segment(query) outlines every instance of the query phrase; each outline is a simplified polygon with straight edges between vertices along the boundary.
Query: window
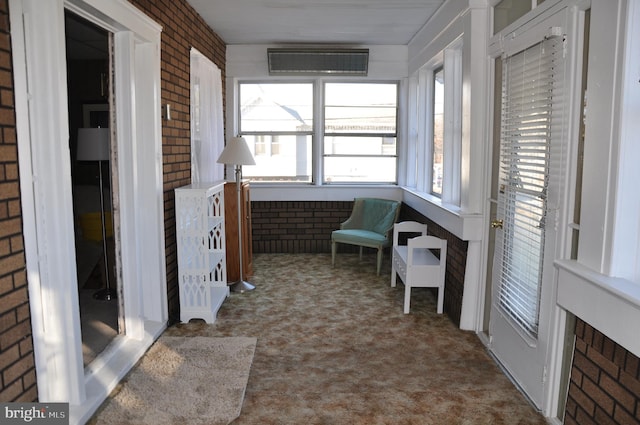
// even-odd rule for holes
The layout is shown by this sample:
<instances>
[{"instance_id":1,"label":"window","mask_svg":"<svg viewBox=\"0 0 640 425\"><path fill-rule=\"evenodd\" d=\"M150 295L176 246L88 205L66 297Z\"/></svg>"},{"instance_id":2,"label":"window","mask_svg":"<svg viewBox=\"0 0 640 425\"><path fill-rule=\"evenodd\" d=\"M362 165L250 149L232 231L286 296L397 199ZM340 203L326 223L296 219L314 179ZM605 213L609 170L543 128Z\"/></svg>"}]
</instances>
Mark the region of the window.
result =
<instances>
[{"instance_id":1,"label":"window","mask_svg":"<svg viewBox=\"0 0 640 425\"><path fill-rule=\"evenodd\" d=\"M283 182L312 183L314 172L321 183L386 183L395 184L397 180L397 152L396 148L398 83L326 83L322 92L315 90L315 83L281 82L274 83L254 82L240 82L239 87L239 134L245 138L256 160L256 165L243 167L243 174L256 182ZM318 140L320 145L314 146L313 140ZM313 105L321 105L316 110Z\"/></svg>"},{"instance_id":2,"label":"window","mask_svg":"<svg viewBox=\"0 0 640 425\"><path fill-rule=\"evenodd\" d=\"M312 179L313 98L314 83L259 83L247 82L239 84L239 132L246 140L255 157L256 165L243 167L243 174L257 182L301 182L310 183Z\"/></svg>"},{"instance_id":3,"label":"window","mask_svg":"<svg viewBox=\"0 0 640 425\"><path fill-rule=\"evenodd\" d=\"M432 174L431 193L437 196L442 196L443 172L444 138L445 134L444 127L444 70L442 67L434 72L433 85L433 139L431 160L432 166Z\"/></svg>"},{"instance_id":4,"label":"window","mask_svg":"<svg viewBox=\"0 0 640 425\"><path fill-rule=\"evenodd\" d=\"M558 158L557 151L558 133L553 124L560 121L555 100L563 97L561 81L558 76L562 74L561 52L563 41L558 37L551 37L503 60L500 153L500 166L498 204L498 217L504 218L504 229L496 235L496 245L502 252L498 295L502 311L527 335L535 339L538 333L543 265L549 190L559 179L557 166L552 166L551 161Z\"/></svg>"},{"instance_id":5,"label":"window","mask_svg":"<svg viewBox=\"0 0 640 425\"><path fill-rule=\"evenodd\" d=\"M323 182L328 183L342 182L377 183L396 183L396 142L398 85L394 83L325 83L325 90L323 159L324 163Z\"/></svg>"},{"instance_id":6,"label":"window","mask_svg":"<svg viewBox=\"0 0 640 425\"><path fill-rule=\"evenodd\" d=\"M496 34L518 19L544 2L544 0L500 0L493 8L493 33Z\"/></svg>"},{"instance_id":7,"label":"window","mask_svg":"<svg viewBox=\"0 0 640 425\"><path fill-rule=\"evenodd\" d=\"M401 176L401 183L419 193L424 194L426 199L437 204L460 207L463 170L462 156L463 148L463 80L462 57L463 41L460 37L430 59L430 61L412 75L408 83L408 101L407 124L408 142L404 152L407 159L406 175Z\"/></svg>"}]
</instances>

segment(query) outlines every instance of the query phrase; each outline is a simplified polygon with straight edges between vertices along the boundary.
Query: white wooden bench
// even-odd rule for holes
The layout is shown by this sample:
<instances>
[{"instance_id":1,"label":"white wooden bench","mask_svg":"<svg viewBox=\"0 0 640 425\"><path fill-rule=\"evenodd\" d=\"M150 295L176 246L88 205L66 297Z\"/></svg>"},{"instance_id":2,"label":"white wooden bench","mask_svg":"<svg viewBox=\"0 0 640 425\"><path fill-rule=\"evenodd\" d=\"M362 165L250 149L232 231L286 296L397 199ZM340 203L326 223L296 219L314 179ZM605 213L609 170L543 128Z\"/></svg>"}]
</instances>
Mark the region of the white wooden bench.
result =
<instances>
[{"instance_id":1,"label":"white wooden bench","mask_svg":"<svg viewBox=\"0 0 640 425\"><path fill-rule=\"evenodd\" d=\"M408 315L410 308L411 287L434 287L438 290L437 313L442 314L443 310L447 241L433 236L426 236L427 225L412 221L394 224L394 229L392 253L392 267L391 286L396 287L396 277L399 276L405 286L404 307L404 313ZM407 240L407 245L399 245L398 241L400 233L417 233L421 235ZM431 251L439 249L439 258Z\"/></svg>"}]
</instances>

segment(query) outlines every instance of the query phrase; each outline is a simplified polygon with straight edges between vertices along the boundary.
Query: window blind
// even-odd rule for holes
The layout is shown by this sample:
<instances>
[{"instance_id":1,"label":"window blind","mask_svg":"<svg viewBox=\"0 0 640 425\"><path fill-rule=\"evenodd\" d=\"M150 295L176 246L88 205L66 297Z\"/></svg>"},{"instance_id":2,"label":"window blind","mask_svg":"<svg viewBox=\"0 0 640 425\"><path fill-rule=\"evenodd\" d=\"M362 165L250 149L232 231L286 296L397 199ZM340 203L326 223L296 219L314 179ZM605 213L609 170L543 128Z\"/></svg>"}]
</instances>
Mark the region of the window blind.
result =
<instances>
[{"instance_id":1,"label":"window blind","mask_svg":"<svg viewBox=\"0 0 640 425\"><path fill-rule=\"evenodd\" d=\"M500 156L500 183L498 201L498 215L503 218L503 231L497 233L497 245L501 259L497 301L501 310L527 335L535 339L538 333L539 303L542 280L542 273L550 164L554 95L556 87L556 66L562 43L561 37L552 37L509 57L503 58L502 102Z\"/></svg>"}]
</instances>

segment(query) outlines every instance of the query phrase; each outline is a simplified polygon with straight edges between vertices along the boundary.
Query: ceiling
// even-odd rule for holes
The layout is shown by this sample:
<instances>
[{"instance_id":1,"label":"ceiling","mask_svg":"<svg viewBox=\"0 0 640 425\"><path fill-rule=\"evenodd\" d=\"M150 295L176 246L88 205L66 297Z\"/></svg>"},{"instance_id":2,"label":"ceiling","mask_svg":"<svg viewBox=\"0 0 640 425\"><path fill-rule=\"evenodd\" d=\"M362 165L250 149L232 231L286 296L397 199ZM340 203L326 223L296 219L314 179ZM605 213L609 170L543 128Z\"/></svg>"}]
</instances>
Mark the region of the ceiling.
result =
<instances>
[{"instance_id":1,"label":"ceiling","mask_svg":"<svg viewBox=\"0 0 640 425\"><path fill-rule=\"evenodd\" d=\"M228 45L243 44L327 44L374 45L407 45L445 0L233 0L187 0L203 18L207 23Z\"/></svg>"}]
</instances>

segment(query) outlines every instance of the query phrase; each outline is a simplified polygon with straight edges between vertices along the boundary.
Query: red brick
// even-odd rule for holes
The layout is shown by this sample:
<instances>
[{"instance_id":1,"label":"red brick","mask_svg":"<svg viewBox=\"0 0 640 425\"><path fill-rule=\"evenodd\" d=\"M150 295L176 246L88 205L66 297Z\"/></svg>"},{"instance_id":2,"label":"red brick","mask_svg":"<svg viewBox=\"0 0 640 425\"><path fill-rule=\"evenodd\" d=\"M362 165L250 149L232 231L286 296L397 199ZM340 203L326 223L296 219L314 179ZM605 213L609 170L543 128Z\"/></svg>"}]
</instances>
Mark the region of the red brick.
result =
<instances>
[{"instance_id":1,"label":"red brick","mask_svg":"<svg viewBox=\"0 0 640 425\"><path fill-rule=\"evenodd\" d=\"M15 311L11 310L10 309L7 313L0 316L0 332L1 332L14 326L18 323L17 322ZM2 367L0 364L0 369L1 371Z\"/></svg>"},{"instance_id":2,"label":"red brick","mask_svg":"<svg viewBox=\"0 0 640 425\"><path fill-rule=\"evenodd\" d=\"M615 420L601 409L597 407L596 410L593 420L594 419L598 425L617 425Z\"/></svg>"},{"instance_id":3,"label":"red brick","mask_svg":"<svg viewBox=\"0 0 640 425\"><path fill-rule=\"evenodd\" d=\"M614 401L610 396L594 383L588 379L584 379L582 389L586 395L590 398L608 414L613 415Z\"/></svg>"},{"instance_id":4,"label":"red brick","mask_svg":"<svg viewBox=\"0 0 640 425\"><path fill-rule=\"evenodd\" d=\"M600 370L597 365L587 358L584 354L580 352L576 352L574 355L574 367L576 367L585 375L589 377L593 382L599 382Z\"/></svg>"},{"instance_id":5,"label":"red brick","mask_svg":"<svg viewBox=\"0 0 640 425\"><path fill-rule=\"evenodd\" d=\"M635 407L636 399L628 390L624 388L617 382L612 379L609 375L603 374L600 380L600 387L610 395L616 400L616 404L620 405L632 413Z\"/></svg>"},{"instance_id":6,"label":"red brick","mask_svg":"<svg viewBox=\"0 0 640 425\"><path fill-rule=\"evenodd\" d=\"M614 364L621 369L625 367L627 355L630 355L627 350L623 348L623 347L616 344L615 349L613 360Z\"/></svg>"},{"instance_id":7,"label":"red brick","mask_svg":"<svg viewBox=\"0 0 640 425\"><path fill-rule=\"evenodd\" d=\"M584 333L582 338L587 344L588 345L592 345L593 340L594 330L589 324L585 323L584 328Z\"/></svg>"},{"instance_id":8,"label":"red brick","mask_svg":"<svg viewBox=\"0 0 640 425\"><path fill-rule=\"evenodd\" d=\"M16 362L20 357L19 347L14 345L0 354L0 370L4 370L10 365Z\"/></svg>"},{"instance_id":9,"label":"red brick","mask_svg":"<svg viewBox=\"0 0 640 425\"><path fill-rule=\"evenodd\" d=\"M26 338L21 340L19 344L20 354L22 357L29 355L33 352L33 342L32 338Z\"/></svg>"},{"instance_id":10,"label":"red brick","mask_svg":"<svg viewBox=\"0 0 640 425\"><path fill-rule=\"evenodd\" d=\"M0 238L7 236L21 233L21 221L18 217L13 219L7 220L2 221L2 226L0 226ZM0 196L2 195L0 192Z\"/></svg>"},{"instance_id":11,"label":"red brick","mask_svg":"<svg viewBox=\"0 0 640 425\"><path fill-rule=\"evenodd\" d=\"M7 276L1 277L0 278L0 295L10 291L14 289L12 276L8 275Z\"/></svg>"},{"instance_id":12,"label":"red brick","mask_svg":"<svg viewBox=\"0 0 640 425\"><path fill-rule=\"evenodd\" d=\"M628 412L624 409L617 405L614 414L614 419L616 424L629 425L637 425L638 421Z\"/></svg>"},{"instance_id":13,"label":"red brick","mask_svg":"<svg viewBox=\"0 0 640 425\"><path fill-rule=\"evenodd\" d=\"M21 214L21 208L20 201L18 200L13 200L8 202L8 217L15 218L15 217L19 217ZM19 222L21 225L21 220Z\"/></svg>"},{"instance_id":14,"label":"red brick","mask_svg":"<svg viewBox=\"0 0 640 425\"><path fill-rule=\"evenodd\" d=\"M640 378L639 370L640 362L638 357L630 353L628 353L624 367L624 371L633 377Z\"/></svg>"},{"instance_id":15,"label":"red brick","mask_svg":"<svg viewBox=\"0 0 640 425\"><path fill-rule=\"evenodd\" d=\"M10 402L17 401L23 393L24 389L21 381L16 381L11 383L3 388L0 393L0 401L5 402Z\"/></svg>"},{"instance_id":16,"label":"red brick","mask_svg":"<svg viewBox=\"0 0 640 425\"><path fill-rule=\"evenodd\" d=\"M0 275L3 275L11 273L20 269L24 266L25 262L23 253L19 251L19 253L12 255L7 256L3 258L0 258Z\"/></svg>"},{"instance_id":17,"label":"red brick","mask_svg":"<svg viewBox=\"0 0 640 425\"><path fill-rule=\"evenodd\" d=\"M33 370L31 370L22 377L23 385L24 388L27 389L32 387L36 385L37 384L36 373L34 368Z\"/></svg>"},{"instance_id":18,"label":"red brick","mask_svg":"<svg viewBox=\"0 0 640 425\"><path fill-rule=\"evenodd\" d=\"M628 391L632 394L636 401L640 400L640 381L636 377L629 374L624 371L621 371L619 380L619 384L621 385ZM633 411L633 408L628 410Z\"/></svg>"},{"instance_id":19,"label":"red brick","mask_svg":"<svg viewBox=\"0 0 640 425\"><path fill-rule=\"evenodd\" d=\"M29 356L22 359L6 369L2 371L3 381L9 383L14 381L18 379L24 375L30 370L34 369L34 360L33 356Z\"/></svg>"},{"instance_id":20,"label":"red brick","mask_svg":"<svg viewBox=\"0 0 640 425\"><path fill-rule=\"evenodd\" d=\"M595 409L595 405L594 401L587 396L584 391L574 385L571 385L569 391L569 398L575 401L576 405L581 409L585 411L590 417L594 415Z\"/></svg>"},{"instance_id":21,"label":"red brick","mask_svg":"<svg viewBox=\"0 0 640 425\"><path fill-rule=\"evenodd\" d=\"M38 397L37 390L37 386L33 386L29 388L25 388L25 390L20 396L16 398L15 402L36 402Z\"/></svg>"},{"instance_id":22,"label":"red brick","mask_svg":"<svg viewBox=\"0 0 640 425\"><path fill-rule=\"evenodd\" d=\"M19 342L25 338L30 337L31 333L31 328L29 322L22 322L8 330L0 335L0 351L8 348Z\"/></svg>"},{"instance_id":23,"label":"red brick","mask_svg":"<svg viewBox=\"0 0 640 425\"><path fill-rule=\"evenodd\" d=\"M601 352L604 357L611 361L614 361L614 357L616 344L610 339L608 338L604 338L602 350ZM619 367L623 367L623 365L618 365Z\"/></svg>"},{"instance_id":24,"label":"red brick","mask_svg":"<svg viewBox=\"0 0 640 425\"><path fill-rule=\"evenodd\" d=\"M593 335L593 339L591 343L591 347L596 350L598 354L602 355L602 352L604 340L604 335L600 332L594 329Z\"/></svg>"},{"instance_id":25,"label":"red brick","mask_svg":"<svg viewBox=\"0 0 640 425\"><path fill-rule=\"evenodd\" d=\"M576 422L581 425L598 425L592 417L592 416L580 409L578 409L576 416Z\"/></svg>"},{"instance_id":26,"label":"red brick","mask_svg":"<svg viewBox=\"0 0 640 425\"><path fill-rule=\"evenodd\" d=\"M608 359L603 356L600 352L593 348L589 347L587 351L587 357L593 362L600 368L607 373L617 379L620 370L618 366Z\"/></svg>"}]
</instances>

